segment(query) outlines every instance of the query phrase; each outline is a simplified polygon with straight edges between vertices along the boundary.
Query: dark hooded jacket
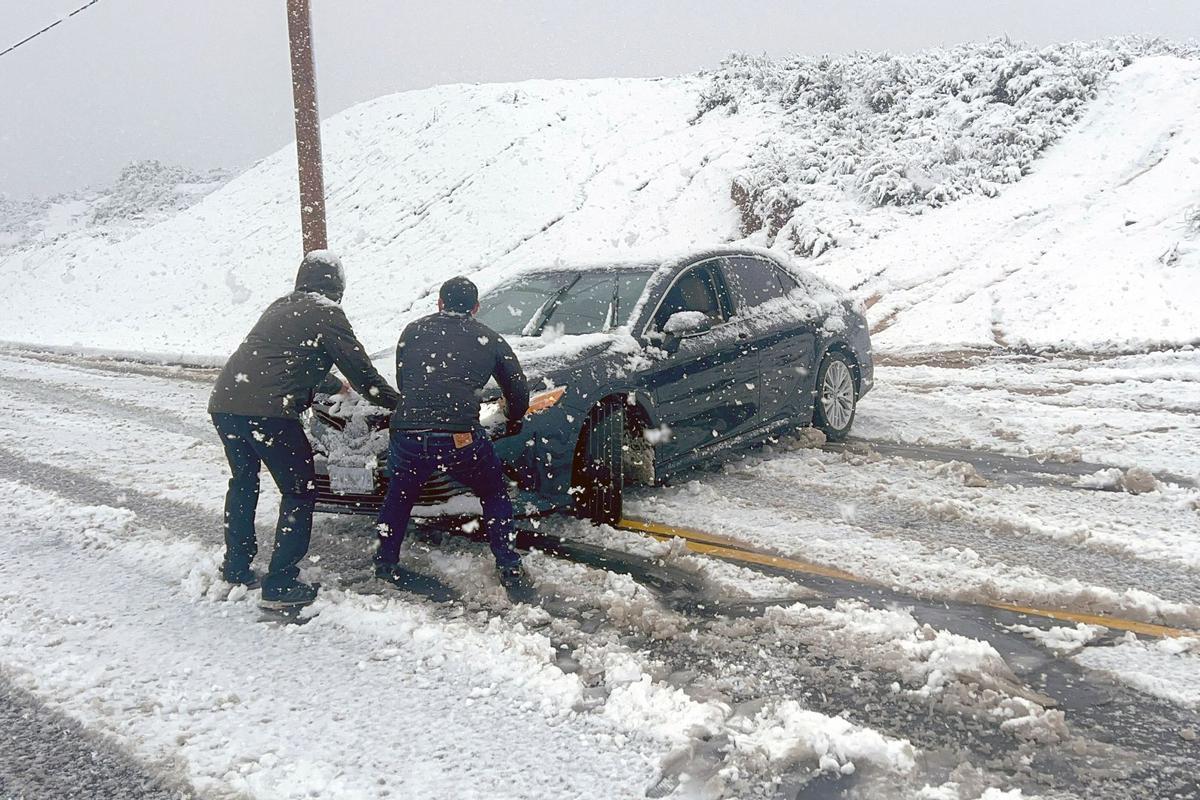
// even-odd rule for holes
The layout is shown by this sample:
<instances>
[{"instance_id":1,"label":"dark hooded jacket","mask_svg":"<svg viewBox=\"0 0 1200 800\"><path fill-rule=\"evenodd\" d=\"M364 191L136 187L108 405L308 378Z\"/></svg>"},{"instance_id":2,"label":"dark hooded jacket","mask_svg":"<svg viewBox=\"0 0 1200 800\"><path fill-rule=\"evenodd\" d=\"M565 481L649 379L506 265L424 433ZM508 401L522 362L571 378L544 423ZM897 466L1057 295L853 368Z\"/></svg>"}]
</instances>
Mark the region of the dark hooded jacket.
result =
<instances>
[{"instance_id":1,"label":"dark hooded jacket","mask_svg":"<svg viewBox=\"0 0 1200 800\"><path fill-rule=\"evenodd\" d=\"M359 393L372 403L394 410L399 396L375 370L339 304L346 286L340 262L332 254L317 250L307 255L301 263L294 291L272 303L222 369L210 398L208 412L295 419L311 405L314 391L336 392L342 384L328 372L335 364Z\"/></svg>"},{"instance_id":2,"label":"dark hooded jacket","mask_svg":"<svg viewBox=\"0 0 1200 800\"><path fill-rule=\"evenodd\" d=\"M466 313L439 312L414 321L404 329L397 346L397 384L402 397L389 423L392 430L431 429L441 431L468 431L479 425L481 395L490 378L495 378L505 398L508 419L520 421L528 409L529 395L526 378L512 349L502 337Z\"/></svg>"}]
</instances>

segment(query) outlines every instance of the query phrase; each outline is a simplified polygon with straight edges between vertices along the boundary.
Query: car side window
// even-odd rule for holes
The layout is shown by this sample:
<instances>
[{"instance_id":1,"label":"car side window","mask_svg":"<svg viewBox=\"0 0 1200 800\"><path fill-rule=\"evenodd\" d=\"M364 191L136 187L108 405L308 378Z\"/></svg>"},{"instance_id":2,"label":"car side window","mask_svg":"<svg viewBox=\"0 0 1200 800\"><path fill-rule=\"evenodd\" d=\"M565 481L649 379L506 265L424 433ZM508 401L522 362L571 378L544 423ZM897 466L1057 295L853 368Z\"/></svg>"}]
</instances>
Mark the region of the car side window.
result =
<instances>
[{"instance_id":1,"label":"car side window","mask_svg":"<svg viewBox=\"0 0 1200 800\"><path fill-rule=\"evenodd\" d=\"M662 331L667 321L672 315L681 311L699 311L709 317L715 326L724 322L731 316L730 303L719 274L713 264L701 264L687 270L671 287L655 315L653 328L658 331Z\"/></svg>"},{"instance_id":2,"label":"car side window","mask_svg":"<svg viewBox=\"0 0 1200 800\"><path fill-rule=\"evenodd\" d=\"M731 293L735 302L736 313L741 314L746 310L783 296L792 288L783 283L784 277L776 267L763 259L747 256L734 256L729 258L730 264L726 271Z\"/></svg>"}]
</instances>

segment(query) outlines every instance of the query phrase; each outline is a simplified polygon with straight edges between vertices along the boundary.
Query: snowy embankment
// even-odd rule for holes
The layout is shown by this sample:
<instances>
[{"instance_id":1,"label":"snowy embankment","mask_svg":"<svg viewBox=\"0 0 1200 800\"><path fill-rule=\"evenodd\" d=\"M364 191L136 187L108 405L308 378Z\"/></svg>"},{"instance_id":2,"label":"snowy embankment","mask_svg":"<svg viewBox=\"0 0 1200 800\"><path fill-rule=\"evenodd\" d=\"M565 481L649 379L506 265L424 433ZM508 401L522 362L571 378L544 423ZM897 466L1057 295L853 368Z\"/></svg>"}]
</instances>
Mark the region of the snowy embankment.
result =
<instances>
[{"instance_id":1,"label":"snowy embankment","mask_svg":"<svg viewBox=\"0 0 1200 800\"><path fill-rule=\"evenodd\" d=\"M1158 57L1141 61L1115 76L1070 134L1034 165L1032 174L994 199L972 198L908 221L893 232L837 260L837 275L848 284L867 286L881 298L871 311L880 348L938 350L952 346L1127 351L1200 343L1200 311L1191 299L1200 295L1200 97L1200 63Z\"/></svg>"},{"instance_id":2,"label":"snowy embankment","mask_svg":"<svg viewBox=\"0 0 1200 800\"><path fill-rule=\"evenodd\" d=\"M370 348L389 346L406 318L430 306L430 291L451 274L470 273L486 287L521 265L685 249L742 240L811 256L805 264L869 301L879 349L889 351L1022 347L1117 351L1185 345L1200 340L1200 309L1184 299L1200 295L1200 194L1200 64L1183 49L1117 41L1034 51L995 43L915 55L796 60L776 66L775 87L735 58L711 75L654 80L536 81L510 85L448 86L384 97L352 108L325 123L331 246L344 254L351 278L345 306ZM298 247L293 149L285 148L177 216L126 237L82 227L48 242L26 240L0 252L0 277L9 288L0 315L0 340L219 359L233 349L260 308L290 288Z\"/></svg>"}]
</instances>

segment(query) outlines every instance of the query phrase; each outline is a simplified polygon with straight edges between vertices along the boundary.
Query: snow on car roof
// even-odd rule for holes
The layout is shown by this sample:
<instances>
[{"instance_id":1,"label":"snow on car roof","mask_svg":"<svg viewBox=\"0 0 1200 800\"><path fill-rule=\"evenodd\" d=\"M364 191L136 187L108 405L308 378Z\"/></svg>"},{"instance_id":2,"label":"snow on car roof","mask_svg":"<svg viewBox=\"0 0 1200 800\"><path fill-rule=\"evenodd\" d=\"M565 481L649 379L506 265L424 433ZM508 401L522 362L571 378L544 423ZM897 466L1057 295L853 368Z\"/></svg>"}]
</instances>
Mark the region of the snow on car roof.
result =
<instances>
[{"instance_id":1,"label":"snow on car roof","mask_svg":"<svg viewBox=\"0 0 1200 800\"><path fill-rule=\"evenodd\" d=\"M526 275L544 273L569 272L653 270L657 273L669 273L685 264L715 257L739 255L755 255L768 259L801 280L806 287L818 288L837 294L845 294L844 290L832 284L800 266L788 255L761 247L746 245L733 246L721 246L685 251L675 250L616 259L592 259L573 263L565 259L559 259L549 263L521 267L509 273L501 284L505 284Z\"/></svg>"},{"instance_id":2,"label":"snow on car roof","mask_svg":"<svg viewBox=\"0 0 1200 800\"><path fill-rule=\"evenodd\" d=\"M655 291L668 281L678 268L688 264L722 256L755 255L770 261L792 276L800 286L807 299L816 305L807 314L821 313L831 318L826 322L836 327L844 322L839 312L841 301L847 299L847 292L799 266L787 255L756 246L739 245L735 246L721 246L683 251L676 250L608 260L595 260L572 263L562 259L543 265L533 265L508 272L500 283L485 290L485 293L532 275L579 272L652 270L645 289L632 310L629 319L636 320Z\"/></svg>"}]
</instances>

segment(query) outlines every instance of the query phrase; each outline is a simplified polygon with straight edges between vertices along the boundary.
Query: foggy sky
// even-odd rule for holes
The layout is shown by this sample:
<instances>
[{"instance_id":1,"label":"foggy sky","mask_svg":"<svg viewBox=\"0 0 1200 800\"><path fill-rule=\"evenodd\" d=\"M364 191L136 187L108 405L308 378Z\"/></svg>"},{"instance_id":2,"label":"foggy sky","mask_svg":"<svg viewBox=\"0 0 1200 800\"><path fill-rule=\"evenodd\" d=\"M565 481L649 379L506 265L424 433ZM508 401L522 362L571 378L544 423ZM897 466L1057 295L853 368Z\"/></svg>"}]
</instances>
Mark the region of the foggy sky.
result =
<instances>
[{"instance_id":1,"label":"foggy sky","mask_svg":"<svg viewBox=\"0 0 1200 800\"><path fill-rule=\"evenodd\" d=\"M397 0L313 0L321 113L325 118L352 104L384 94L443 83L522 80L532 78L674 75L713 67L732 51L777 55L874 50L899 52L1002 35L1036 44L1137 32L1177 39L1200 38L1200 13L1195 0L895 0L891 1L717 0L544 0L404 2ZM198 168L245 166L288 143L293 138L285 0L103 0L98 4L0 60L0 192L11 196L44 195L110 181L125 163L148 157ZM83 4L83 0L0 0L0 50Z\"/></svg>"}]
</instances>

